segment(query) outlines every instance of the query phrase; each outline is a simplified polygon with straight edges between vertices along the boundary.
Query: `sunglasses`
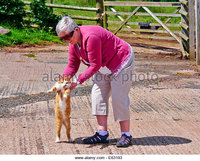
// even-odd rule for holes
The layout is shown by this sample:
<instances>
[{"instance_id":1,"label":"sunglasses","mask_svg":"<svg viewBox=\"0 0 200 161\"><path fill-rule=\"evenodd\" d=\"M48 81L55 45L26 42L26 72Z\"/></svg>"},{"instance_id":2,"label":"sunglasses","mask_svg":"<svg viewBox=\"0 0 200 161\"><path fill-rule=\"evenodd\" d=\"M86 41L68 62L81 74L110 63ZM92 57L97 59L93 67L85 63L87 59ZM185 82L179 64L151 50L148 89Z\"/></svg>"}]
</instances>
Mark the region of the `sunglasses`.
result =
<instances>
[{"instance_id":1,"label":"sunglasses","mask_svg":"<svg viewBox=\"0 0 200 161\"><path fill-rule=\"evenodd\" d=\"M71 32L67 35L63 37L60 37L60 40L63 41L70 40L74 33L74 31Z\"/></svg>"}]
</instances>

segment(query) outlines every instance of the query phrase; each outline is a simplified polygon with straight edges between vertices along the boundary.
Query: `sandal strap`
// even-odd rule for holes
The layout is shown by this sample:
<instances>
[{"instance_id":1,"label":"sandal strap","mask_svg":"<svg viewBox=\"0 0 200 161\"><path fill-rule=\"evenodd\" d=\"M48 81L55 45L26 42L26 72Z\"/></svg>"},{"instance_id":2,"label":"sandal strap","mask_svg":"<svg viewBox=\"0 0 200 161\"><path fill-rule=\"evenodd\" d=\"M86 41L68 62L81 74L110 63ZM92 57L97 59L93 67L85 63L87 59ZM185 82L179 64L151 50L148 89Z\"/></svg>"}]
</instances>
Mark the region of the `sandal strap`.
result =
<instances>
[{"instance_id":1,"label":"sandal strap","mask_svg":"<svg viewBox=\"0 0 200 161\"><path fill-rule=\"evenodd\" d=\"M89 140L94 143L98 143L96 142L101 141L101 139L98 135L98 133L95 134L95 135L88 138L88 140Z\"/></svg>"},{"instance_id":2,"label":"sandal strap","mask_svg":"<svg viewBox=\"0 0 200 161\"><path fill-rule=\"evenodd\" d=\"M124 134L123 134L117 144L118 147L126 147L132 144L132 137L131 136L129 137Z\"/></svg>"},{"instance_id":3,"label":"sandal strap","mask_svg":"<svg viewBox=\"0 0 200 161\"><path fill-rule=\"evenodd\" d=\"M104 136L100 136L98 132L96 132L95 135L94 135L83 140L84 143L89 144L103 143L107 143L109 141L105 139L109 136L108 135Z\"/></svg>"}]
</instances>

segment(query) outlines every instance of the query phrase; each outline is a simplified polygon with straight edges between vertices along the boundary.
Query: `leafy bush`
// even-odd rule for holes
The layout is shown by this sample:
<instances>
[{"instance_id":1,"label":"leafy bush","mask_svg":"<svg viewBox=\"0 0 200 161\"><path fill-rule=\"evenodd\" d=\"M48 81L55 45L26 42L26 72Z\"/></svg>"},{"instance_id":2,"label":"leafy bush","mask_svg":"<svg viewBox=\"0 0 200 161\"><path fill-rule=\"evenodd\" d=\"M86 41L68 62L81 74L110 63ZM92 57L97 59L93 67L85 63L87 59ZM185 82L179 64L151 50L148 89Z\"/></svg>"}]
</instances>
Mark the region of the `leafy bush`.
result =
<instances>
[{"instance_id":1,"label":"leafy bush","mask_svg":"<svg viewBox=\"0 0 200 161\"><path fill-rule=\"evenodd\" d=\"M42 28L48 30L49 30L49 27L54 30L58 22L61 17L56 15L52 13L49 7L45 6L45 0L33 0L33 1L30 5L31 10L33 14L33 23L34 23L40 26L40 28Z\"/></svg>"},{"instance_id":2,"label":"leafy bush","mask_svg":"<svg viewBox=\"0 0 200 161\"><path fill-rule=\"evenodd\" d=\"M25 10L24 8L25 4L21 1L23 0L0 0L0 19L1 23L6 23L11 26L17 27L21 27L23 24L23 18L25 15Z\"/></svg>"}]
</instances>

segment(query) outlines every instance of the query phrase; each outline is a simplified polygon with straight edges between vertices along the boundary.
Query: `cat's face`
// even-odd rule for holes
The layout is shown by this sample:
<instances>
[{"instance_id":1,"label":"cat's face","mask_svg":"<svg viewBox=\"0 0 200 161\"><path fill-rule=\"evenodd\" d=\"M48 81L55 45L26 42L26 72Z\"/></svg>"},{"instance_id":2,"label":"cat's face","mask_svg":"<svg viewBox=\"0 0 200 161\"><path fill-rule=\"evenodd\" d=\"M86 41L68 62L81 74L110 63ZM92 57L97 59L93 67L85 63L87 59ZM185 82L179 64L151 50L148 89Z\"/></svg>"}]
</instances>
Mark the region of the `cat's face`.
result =
<instances>
[{"instance_id":1,"label":"cat's face","mask_svg":"<svg viewBox=\"0 0 200 161\"><path fill-rule=\"evenodd\" d=\"M63 79L62 77L58 82L56 82L54 86L49 90L48 89L48 93L57 92L61 91L65 91L65 90L70 88L71 84L71 81L67 78Z\"/></svg>"}]
</instances>

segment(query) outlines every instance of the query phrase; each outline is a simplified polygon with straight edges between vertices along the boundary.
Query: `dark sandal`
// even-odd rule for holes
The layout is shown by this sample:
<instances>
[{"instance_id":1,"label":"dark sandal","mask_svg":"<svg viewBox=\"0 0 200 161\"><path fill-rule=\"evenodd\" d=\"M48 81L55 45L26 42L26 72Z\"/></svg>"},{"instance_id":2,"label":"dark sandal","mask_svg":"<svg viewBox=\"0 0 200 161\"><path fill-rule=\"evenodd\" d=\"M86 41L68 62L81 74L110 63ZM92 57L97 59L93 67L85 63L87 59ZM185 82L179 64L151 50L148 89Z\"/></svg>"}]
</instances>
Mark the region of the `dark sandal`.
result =
<instances>
[{"instance_id":1,"label":"dark sandal","mask_svg":"<svg viewBox=\"0 0 200 161\"><path fill-rule=\"evenodd\" d=\"M117 143L117 147L129 147L127 146L132 145L132 136L128 136L124 134L123 134Z\"/></svg>"},{"instance_id":2,"label":"dark sandal","mask_svg":"<svg viewBox=\"0 0 200 161\"><path fill-rule=\"evenodd\" d=\"M97 131L96 134L90 137L84 139L83 142L85 144L90 144L105 143L109 143L109 138L108 140L109 135L110 134L108 134L104 136L99 135L99 134Z\"/></svg>"}]
</instances>

